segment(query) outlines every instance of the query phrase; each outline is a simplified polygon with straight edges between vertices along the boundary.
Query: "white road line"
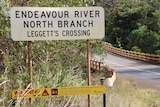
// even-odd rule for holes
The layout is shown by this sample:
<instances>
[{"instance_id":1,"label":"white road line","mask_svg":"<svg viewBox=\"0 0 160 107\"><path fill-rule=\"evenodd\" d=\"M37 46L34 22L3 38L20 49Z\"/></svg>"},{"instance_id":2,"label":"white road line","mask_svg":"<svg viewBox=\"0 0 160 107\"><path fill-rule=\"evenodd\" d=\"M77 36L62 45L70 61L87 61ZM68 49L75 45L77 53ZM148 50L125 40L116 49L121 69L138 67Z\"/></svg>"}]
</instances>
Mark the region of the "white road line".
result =
<instances>
[{"instance_id":1,"label":"white road line","mask_svg":"<svg viewBox=\"0 0 160 107\"><path fill-rule=\"evenodd\" d=\"M144 72L153 73L157 75L160 75L160 73L148 71L149 70L143 70L132 67L129 67L125 65L120 64L110 61L106 60L105 62L109 63L120 66L130 69L134 69L135 70Z\"/></svg>"}]
</instances>

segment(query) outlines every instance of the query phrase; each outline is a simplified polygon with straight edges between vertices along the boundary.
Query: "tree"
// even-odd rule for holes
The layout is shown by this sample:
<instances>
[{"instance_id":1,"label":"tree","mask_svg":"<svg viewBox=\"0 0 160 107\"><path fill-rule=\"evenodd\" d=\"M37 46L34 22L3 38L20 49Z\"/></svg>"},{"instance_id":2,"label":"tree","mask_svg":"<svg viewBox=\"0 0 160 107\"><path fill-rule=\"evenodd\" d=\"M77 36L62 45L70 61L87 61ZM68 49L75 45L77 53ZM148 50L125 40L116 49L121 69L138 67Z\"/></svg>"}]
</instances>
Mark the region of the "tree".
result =
<instances>
[{"instance_id":1,"label":"tree","mask_svg":"<svg viewBox=\"0 0 160 107\"><path fill-rule=\"evenodd\" d=\"M151 53L155 52L155 45L156 45L158 41L157 37L158 35L154 32L150 30L147 29L147 26L141 26L137 29L132 31L130 35L130 43L129 41L130 48L134 47L135 46L139 47L142 51L143 52L147 53Z\"/></svg>"},{"instance_id":2,"label":"tree","mask_svg":"<svg viewBox=\"0 0 160 107\"><path fill-rule=\"evenodd\" d=\"M112 44L116 45L118 41L116 40L119 40L123 48L127 48L127 45L129 41L129 38L128 37L130 33L132 30L137 28L136 22L138 21L141 15L139 13L140 9L138 7L138 3L133 3L135 4L129 3L131 4L121 4L119 7L115 8L114 13L114 14L110 20L111 21L107 24L106 31L106 36L107 34L106 40L109 42L114 43Z\"/></svg>"},{"instance_id":3,"label":"tree","mask_svg":"<svg viewBox=\"0 0 160 107\"><path fill-rule=\"evenodd\" d=\"M136 46L142 50L142 52L152 53L156 54L156 50L159 49L159 9L160 11L159 4L158 0L150 0L152 1L143 0L139 1L135 0L125 1L126 0L123 1L117 1L119 5L117 6L119 7L114 8L114 13L111 17L107 24L106 29L106 35L105 39L107 42L111 42L114 46L118 47L122 47L125 49L132 50L132 47Z\"/></svg>"}]
</instances>

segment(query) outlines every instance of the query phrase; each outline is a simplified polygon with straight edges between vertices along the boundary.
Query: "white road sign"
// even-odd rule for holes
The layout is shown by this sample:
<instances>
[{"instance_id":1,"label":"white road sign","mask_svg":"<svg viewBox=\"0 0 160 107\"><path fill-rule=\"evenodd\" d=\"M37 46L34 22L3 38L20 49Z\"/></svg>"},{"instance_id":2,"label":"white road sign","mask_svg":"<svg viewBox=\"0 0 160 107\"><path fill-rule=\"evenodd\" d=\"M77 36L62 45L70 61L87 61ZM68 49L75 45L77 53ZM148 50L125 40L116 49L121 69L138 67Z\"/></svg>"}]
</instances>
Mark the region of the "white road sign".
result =
<instances>
[{"instance_id":1,"label":"white road sign","mask_svg":"<svg viewBox=\"0 0 160 107\"><path fill-rule=\"evenodd\" d=\"M11 16L11 36L14 41L24 41L45 40L68 40L89 39L103 39L105 30L104 32L105 27L104 22L104 9L101 7L53 7L55 8L49 7L12 7L10 12Z\"/></svg>"}]
</instances>

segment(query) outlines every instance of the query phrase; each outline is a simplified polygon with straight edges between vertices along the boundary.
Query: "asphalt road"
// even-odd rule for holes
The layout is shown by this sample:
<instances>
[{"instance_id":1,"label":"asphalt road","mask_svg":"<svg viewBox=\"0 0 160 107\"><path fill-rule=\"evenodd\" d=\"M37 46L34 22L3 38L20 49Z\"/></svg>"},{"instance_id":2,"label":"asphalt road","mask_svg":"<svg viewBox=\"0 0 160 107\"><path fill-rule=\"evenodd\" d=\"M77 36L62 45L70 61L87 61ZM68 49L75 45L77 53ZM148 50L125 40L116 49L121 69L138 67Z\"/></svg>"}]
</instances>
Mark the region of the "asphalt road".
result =
<instances>
[{"instance_id":1,"label":"asphalt road","mask_svg":"<svg viewBox=\"0 0 160 107\"><path fill-rule=\"evenodd\" d=\"M97 55L93 58L96 58L98 60L104 61L109 67L114 68L116 72L121 74L135 78L144 80L150 82L157 83L155 84L160 84L160 65L156 65L147 63L142 61L132 59L120 56L109 52L107 55L108 56L97 56Z\"/></svg>"}]
</instances>

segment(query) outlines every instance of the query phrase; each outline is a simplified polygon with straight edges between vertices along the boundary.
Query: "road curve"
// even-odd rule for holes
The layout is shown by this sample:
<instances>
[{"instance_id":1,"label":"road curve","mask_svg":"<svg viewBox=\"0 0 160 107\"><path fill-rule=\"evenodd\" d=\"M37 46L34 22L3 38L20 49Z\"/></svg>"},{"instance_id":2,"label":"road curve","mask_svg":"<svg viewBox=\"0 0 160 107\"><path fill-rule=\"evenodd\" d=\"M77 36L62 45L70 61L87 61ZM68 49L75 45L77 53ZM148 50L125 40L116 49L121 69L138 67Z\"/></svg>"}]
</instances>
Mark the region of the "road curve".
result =
<instances>
[{"instance_id":1,"label":"road curve","mask_svg":"<svg viewBox=\"0 0 160 107\"><path fill-rule=\"evenodd\" d=\"M97 56L97 55L93 57L96 58L98 60L104 61L109 66L112 68L114 68L116 72L121 74L135 78L140 79L160 85L160 66L158 65L150 64L142 61L126 58L109 52L108 51L107 56L101 55L103 56Z\"/></svg>"}]
</instances>

